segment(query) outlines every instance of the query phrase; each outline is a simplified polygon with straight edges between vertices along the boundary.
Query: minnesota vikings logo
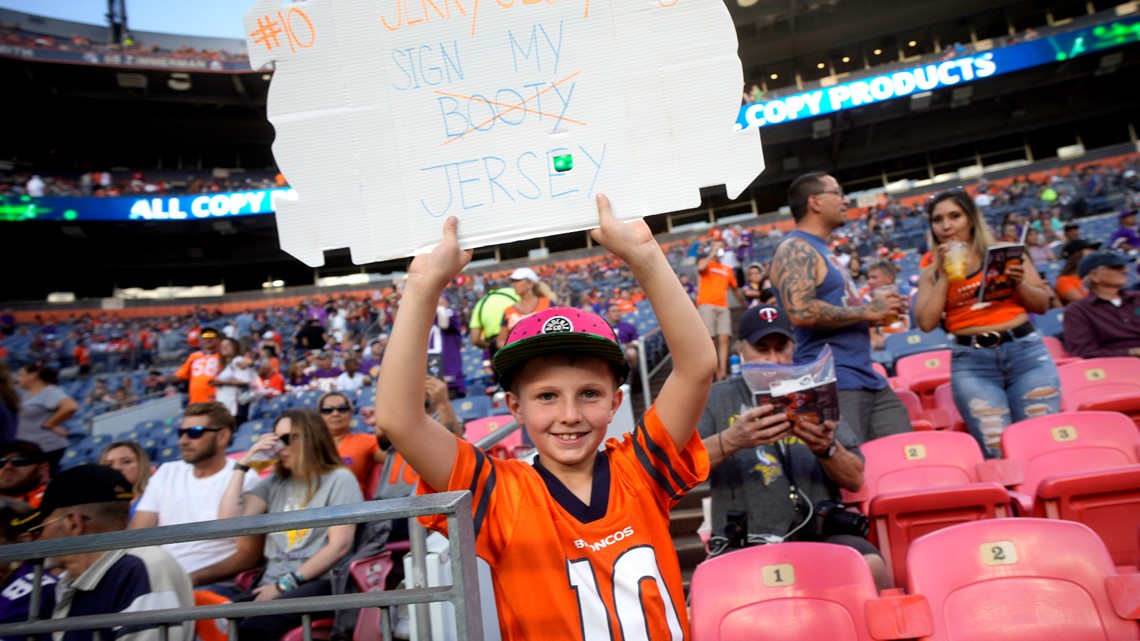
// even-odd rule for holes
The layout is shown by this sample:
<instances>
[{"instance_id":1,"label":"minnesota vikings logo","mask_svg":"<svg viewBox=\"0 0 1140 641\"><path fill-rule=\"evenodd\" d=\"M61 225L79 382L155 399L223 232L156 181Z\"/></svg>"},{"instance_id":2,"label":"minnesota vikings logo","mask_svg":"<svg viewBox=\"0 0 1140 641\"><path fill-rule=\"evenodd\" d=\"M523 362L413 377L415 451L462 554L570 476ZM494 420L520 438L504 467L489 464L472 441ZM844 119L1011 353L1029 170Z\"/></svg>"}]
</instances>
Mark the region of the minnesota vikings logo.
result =
<instances>
[{"instance_id":1,"label":"minnesota vikings logo","mask_svg":"<svg viewBox=\"0 0 1140 641\"><path fill-rule=\"evenodd\" d=\"M778 478L782 475L782 467L777 459L771 454L761 448L757 448L756 451L759 462L750 470L754 473L759 473L762 477L765 486L770 485L772 481Z\"/></svg>"}]
</instances>

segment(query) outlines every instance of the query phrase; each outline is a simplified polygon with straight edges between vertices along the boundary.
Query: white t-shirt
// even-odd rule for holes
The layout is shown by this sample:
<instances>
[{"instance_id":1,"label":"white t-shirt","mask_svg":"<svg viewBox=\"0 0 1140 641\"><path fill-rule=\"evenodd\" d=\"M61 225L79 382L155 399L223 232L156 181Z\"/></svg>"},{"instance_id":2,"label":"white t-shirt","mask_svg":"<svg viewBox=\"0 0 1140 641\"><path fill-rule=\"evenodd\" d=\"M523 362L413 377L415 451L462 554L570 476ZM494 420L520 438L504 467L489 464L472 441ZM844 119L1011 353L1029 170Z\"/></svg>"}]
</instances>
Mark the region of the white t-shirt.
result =
<instances>
[{"instance_id":1,"label":"white t-shirt","mask_svg":"<svg viewBox=\"0 0 1140 641\"><path fill-rule=\"evenodd\" d=\"M216 474L203 478L194 478L192 465L182 461L164 463L151 478L136 507L136 511L155 512L158 516L157 526L161 526L217 520L218 506L227 485L232 477L233 461L228 459L224 468ZM188 574L213 564L230 556L236 551L236 541L232 539L216 539L212 540L162 545L180 564ZM242 491L248 491L260 481L258 474L246 473Z\"/></svg>"}]
</instances>

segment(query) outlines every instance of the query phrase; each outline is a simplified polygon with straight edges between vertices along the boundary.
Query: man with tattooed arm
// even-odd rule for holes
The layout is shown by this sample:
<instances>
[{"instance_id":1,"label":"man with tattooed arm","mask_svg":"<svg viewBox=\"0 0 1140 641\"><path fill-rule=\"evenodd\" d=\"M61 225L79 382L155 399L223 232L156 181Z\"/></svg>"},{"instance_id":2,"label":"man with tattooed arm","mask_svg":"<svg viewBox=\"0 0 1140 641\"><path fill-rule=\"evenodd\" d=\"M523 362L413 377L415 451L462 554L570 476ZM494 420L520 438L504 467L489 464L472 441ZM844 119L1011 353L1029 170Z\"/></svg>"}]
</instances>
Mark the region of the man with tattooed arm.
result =
<instances>
[{"instance_id":1,"label":"man with tattooed arm","mask_svg":"<svg viewBox=\"0 0 1140 641\"><path fill-rule=\"evenodd\" d=\"M825 344L830 345L835 356L841 413L850 424L860 442L911 430L908 414L886 380L872 369L869 329L906 312L904 299L895 293L879 297L864 305L852 280L828 245L828 235L846 224L848 201L836 178L821 172L812 172L795 179L788 190L788 199L796 227L777 248L770 273L781 303L794 326L796 347L794 360L797 364L815 361Z\"/></svg>"}]
</instances>

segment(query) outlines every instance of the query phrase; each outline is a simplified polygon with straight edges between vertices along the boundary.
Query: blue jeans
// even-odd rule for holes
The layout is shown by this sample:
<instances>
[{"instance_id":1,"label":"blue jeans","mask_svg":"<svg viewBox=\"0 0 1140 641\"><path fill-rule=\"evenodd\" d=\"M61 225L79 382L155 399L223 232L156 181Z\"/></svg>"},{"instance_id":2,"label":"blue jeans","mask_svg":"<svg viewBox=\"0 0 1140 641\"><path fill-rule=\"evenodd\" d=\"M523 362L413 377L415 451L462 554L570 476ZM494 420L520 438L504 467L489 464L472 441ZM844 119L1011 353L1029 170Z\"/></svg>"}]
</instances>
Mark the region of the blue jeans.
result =
<instances>
[{"instance_id":1,"label":"blue jeans","mask_svg":"<svg viewBox=\"0 0 1140 641\"><path fill-rule=\"evenodd\" d=\"M1060 410L1060 383L1057 369L1038 332L1034 331L1026 336L1002 343L994 348L977 348L955 344L952 348L951 381L954 401L970 433L979 441L987 457L994 458L1001 456L1001 433L1011 424L1031 417L1055 413Z\"/></svg>"}]
</instances>

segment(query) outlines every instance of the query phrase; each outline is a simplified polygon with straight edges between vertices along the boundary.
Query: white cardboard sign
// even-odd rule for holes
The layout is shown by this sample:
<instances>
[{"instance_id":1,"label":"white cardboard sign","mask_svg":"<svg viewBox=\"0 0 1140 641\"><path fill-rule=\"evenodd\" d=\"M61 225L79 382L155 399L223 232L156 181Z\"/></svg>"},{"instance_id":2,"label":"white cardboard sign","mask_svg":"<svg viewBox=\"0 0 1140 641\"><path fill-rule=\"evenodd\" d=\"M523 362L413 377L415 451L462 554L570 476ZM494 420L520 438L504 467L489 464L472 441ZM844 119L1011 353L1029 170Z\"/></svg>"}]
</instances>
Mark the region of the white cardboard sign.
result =
<instances>
[{"instance_id":1,"label":"white cardboard sign","mask_svg":"<svg viewBox=\"0 0 1140 641\"><path fill-rule=\"evenodd\" d=\"M699 187L723 184L734 198L764 169L758 127L735 131L742 77L733 22L722 0L315 0L283 4L281 0L259 0L244 17L251 66L277 65L268 96L268 117L276 129L275 160L297 194L296 201L279 203L277 220L282 248L310 266L323 265L323 250L349 247L357 264L412 255L439 242L443 217L458 215L461 245L474 247L586 229L596 226L595 193L610 195L617 217L628 219L699 206Z\"/></svg>"}]
</instances>

